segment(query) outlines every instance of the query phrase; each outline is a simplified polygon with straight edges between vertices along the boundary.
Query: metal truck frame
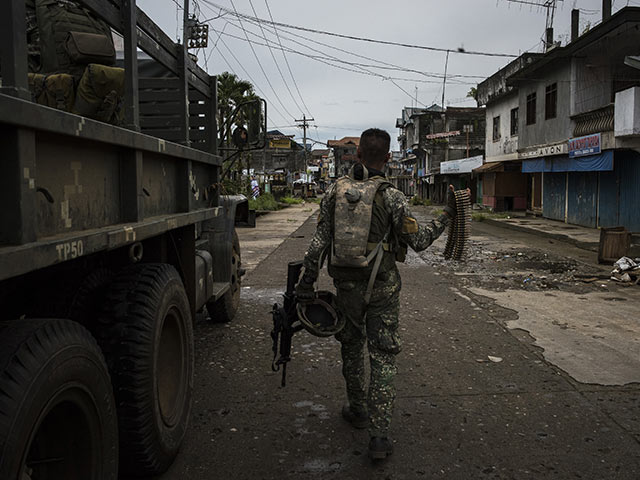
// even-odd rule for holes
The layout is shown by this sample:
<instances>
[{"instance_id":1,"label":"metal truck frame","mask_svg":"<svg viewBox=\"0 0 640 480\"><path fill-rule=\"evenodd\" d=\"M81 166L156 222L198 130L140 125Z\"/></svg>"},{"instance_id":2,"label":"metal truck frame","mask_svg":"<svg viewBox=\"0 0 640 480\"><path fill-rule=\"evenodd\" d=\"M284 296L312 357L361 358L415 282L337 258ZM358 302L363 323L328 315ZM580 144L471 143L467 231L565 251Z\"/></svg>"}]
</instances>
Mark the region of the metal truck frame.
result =
<instances>
[{"instance_id":1,"label":"metal truck frame","mask_svg":"<svg viewBox=\"0 0 640 480\"><path fill-rule=\"evenodd\" d=\"M0 479L115 479L120 475L157 475L170 467L184 437L190 412L194 365L193 320L205 304L213 320L230 321L238 308L241 274L240 251L233 224L249 215L244 196L223 196L219 186L222 158L217 155L216 78L201 70L188 55L187 45L176 44L130 0L76 0L123 35L125 48L125 129L32 103L27 78L25 0L3 0L0 6L1 82L0 93L0 419ZM174 76L166 78L138 78L137 48L141 48Z\"/></svg>"}]
</instances>

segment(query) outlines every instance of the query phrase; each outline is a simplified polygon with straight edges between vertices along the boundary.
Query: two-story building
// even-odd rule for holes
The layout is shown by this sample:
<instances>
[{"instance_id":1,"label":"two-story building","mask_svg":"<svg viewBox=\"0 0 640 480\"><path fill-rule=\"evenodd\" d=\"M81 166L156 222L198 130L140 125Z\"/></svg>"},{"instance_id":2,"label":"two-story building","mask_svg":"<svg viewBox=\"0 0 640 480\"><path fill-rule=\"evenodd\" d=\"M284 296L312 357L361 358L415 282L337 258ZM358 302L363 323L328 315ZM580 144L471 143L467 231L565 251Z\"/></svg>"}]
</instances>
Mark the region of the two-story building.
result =
<instances>
[{"instance_id":1,"label":"two-story building","mask_svg":"<svg viewBox=\"0 0 640 480\"><path fill-rule=\"evenodd\" d=\"M351 167L357 160L356 154L359 143L359 137L344 137L339 140L328 140L327 145L333 152L334 162L334 175L337 177L347 175Z\"/></svg>"},{"instance_id":2,"label":"two-story building","mask_svg":"<svg viewBox=\"0 0 640 480\"><path fill-rule=\"evenodd\" d=\"M422 198L428 198L438 202L444 201L447 185L451 183L460 188L470 186L475 190L475 186L471 181L471 166L475 165L484 152L485 121L484 108L452 107L445 109L437 105L425 108L405 107L402 112L402 116L396 120L396 127L401 130L398 139L403 157L401 161L405 167L405 173L413 177L412 181L403 183L406 187L405 194L411 195L415 194Z\"/></svg>"},{"instance_id":3,"label":"two-story building","mask_svg":"<svg viewBox=\"0 0 640 480\"><path fill-rule=\"evenodd\" d=\"M304 152L302 146L293 140L294 135L286 135L278 130L273 130L266 133L266 147L262 150L251 152L252 160L251 159L252 168L257 172L263 173L267 175L277 173L288 175L294 174L296 172L304 172L305 167L304 162Z\"/></svg>"},{"instance_id":4,"label":"two-story building","mask_svg":"<svg viewBox=\"0 0 640 480\"><path fill-rule=\"evenodd\" d=\"M477 88L477 104L486 106L485 164L473 170L478 176L478 191L477 202L496 211L511 210L523 210L529 206L532 209L541 208L541 204L535 204L530 200L528 180L528 175L521 172L521 161L518 154L520 121L520 101L518 89L512 85L507 85L507 79L535 61L541 54L525 53L479 84ZM534 178L535 188L540 188L541 183L540 178ZM526 205L529 198L531 205Z\"/></svg>"},{"instance_id":5,"label":"two-story building","mask_svg":"<svg viewBox=\"0 0 640 480\"><path fill-rule=\"evenodd\" d=\"M640 211L637 206L640 199L640 134L640 72L625 62L628 56L637 54L640 37L640 8L625 7L579 37L578 32L579 11L572 12L572 40L565 47L556 47L507 78L507 84L518 91L518 157L522 162L522 171L530 176L532 204L540 204L544 217L584 226L603 227L622 225L633 231L640 231Z\"/></svg>"}]
</instances>

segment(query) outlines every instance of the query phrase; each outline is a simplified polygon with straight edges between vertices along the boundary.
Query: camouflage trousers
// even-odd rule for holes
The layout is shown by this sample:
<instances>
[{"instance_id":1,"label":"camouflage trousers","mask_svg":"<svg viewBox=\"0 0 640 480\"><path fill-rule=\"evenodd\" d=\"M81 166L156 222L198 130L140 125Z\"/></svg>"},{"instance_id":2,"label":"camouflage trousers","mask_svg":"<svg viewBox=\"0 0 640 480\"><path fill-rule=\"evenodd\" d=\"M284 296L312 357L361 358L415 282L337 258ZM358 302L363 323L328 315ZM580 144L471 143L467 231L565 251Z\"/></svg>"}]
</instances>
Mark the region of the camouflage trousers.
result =
<instances>
[{"instance_id":1,"label":"camouflage trousers","mask_svg":"<svg viewBox=\"0 0 640 480\"><path fill-rule=\"evenodd\" d=\"M392 271L378 275L368 307L365 308L364 298L368 281L333 280L337 290L337 301L339 310L346 318L346 326L335 336L341 343L343 370L349 404L353 410L362 412L368 411L370 423L369 432L370 436L386 437L390 426L396 394L394 379L397 372L396 355L402 350L398 332L399 298L401 283L399 273L395 267ZM370 377L368 391L365 391L365 382L364 347L366 342L370 365Z\"/></svg>"}]
</instances>

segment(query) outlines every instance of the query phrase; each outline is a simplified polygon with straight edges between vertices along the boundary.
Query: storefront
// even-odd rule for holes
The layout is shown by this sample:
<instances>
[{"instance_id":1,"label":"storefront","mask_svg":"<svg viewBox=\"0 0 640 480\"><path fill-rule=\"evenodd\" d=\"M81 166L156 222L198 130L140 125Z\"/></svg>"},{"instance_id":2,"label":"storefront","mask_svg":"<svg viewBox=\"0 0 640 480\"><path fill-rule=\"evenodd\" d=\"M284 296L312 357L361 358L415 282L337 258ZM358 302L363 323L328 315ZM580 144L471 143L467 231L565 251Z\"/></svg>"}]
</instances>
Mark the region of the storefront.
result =
<instances>
[{"instance_id":1,"label":"storefront","mask_svg":"<svg viewBox=\"0 0 640 480\"><path fill-rule=\"evenodd\" d=\"M526 210L527 190L527 176L521 172L521 162L517 161L502 161L498 162L490 162L472 170L478 177L478 191L480 192L482 205L497 212L503 211L522 210Z\"/></svg>"},{"instance_id":2,"label":"storefront","mask_svg":"<svg viewBox=\"0 0 640 480\"><path fill-rule=\"evenodd\" d=\"M633 150L601 150L592 146L587 148L586 153L597 153L585 155L581 152L575 153L575 149L571 149L567 155L526 160L522 161L522 172L530 174L538 174L542 176L543 215L547 218L558 220L568 223L596 228L622 225L633 231L640 231L640 214L637 206L640 195L638 187L640 183L640 154ZM571 139L568 146L581 146L585 143L573 143Z\"/></svg>"}]
</instances>

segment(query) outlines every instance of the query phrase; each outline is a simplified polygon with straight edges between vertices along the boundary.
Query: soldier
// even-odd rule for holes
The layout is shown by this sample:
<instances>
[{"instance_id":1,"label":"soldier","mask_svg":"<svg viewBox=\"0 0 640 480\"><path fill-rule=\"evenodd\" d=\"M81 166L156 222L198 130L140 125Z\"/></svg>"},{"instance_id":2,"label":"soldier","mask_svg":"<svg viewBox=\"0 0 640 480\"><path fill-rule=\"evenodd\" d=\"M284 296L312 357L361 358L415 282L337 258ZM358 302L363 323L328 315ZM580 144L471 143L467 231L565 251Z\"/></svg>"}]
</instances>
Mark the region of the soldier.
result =
<instances>
[{"instance_id":1,"label":"soldier","mask_svg":"<svg viewBox=\"0 0 640 480\"><path fill-rule=\"evenodd\" d=\"M398 332L399 299L401 280L395 261L404 261L407 245L417 252L425 249L439 237L448 223L457 214L454 195L448 195L444 213L425 226L419 225L409 209L406 197L385 179L384 166L389 159L390 135L381 129L368 129L362 133L357 151L358 160L347 177L342 177L328 191L321 203L317 228L304 259L304 273L296 289L298 300L304 302L314 299L314 286L324 255L329 255L328 269L337 291L337 304L339 312L346 318L346 326L335 336L341 343L341 350L348 402L342 409L342 417L356 428L368 428L370 436L369 455L372 459L383 459L392 453L393 447L388 435L396 392L393 381L397 371L396 355L402 350ZM367 342L371 371L368 394L365 390L364 346Z\"/></svg>"}]
</instances>

